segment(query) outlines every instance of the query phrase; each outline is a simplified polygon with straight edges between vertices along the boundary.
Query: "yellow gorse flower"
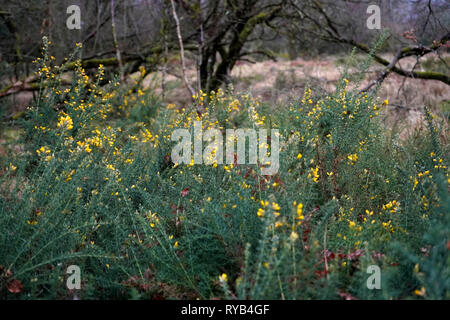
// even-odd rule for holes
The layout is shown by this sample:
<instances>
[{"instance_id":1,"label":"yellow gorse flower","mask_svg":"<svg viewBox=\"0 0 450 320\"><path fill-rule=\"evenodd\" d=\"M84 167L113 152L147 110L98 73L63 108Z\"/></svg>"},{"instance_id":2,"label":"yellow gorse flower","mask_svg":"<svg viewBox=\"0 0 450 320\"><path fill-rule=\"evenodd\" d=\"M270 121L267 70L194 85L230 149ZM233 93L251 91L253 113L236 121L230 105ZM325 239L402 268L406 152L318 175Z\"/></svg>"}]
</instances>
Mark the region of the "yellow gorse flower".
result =
<instances>
[{"instance_id":1,"label":"yellow gorse flower","mask_svg":"<svg viewBox=\"0 0 450 320\"><path fill-rule=\"evenodd\" d=\"M229 281L228 280L228 277L226 273L223 273L223 274L219 276L219 280L225 282Z\"/></svg>"},{"instance_id":2,"label":"yellow gorse flower","mask_svg":"<svg viewBox=\"0 0 450 320\"><path fill-rule=\"evenodd\" d=\"M303 212L303 204L301 203L299 203L296 208L296 212L297 216L296 219L301 221L302 220L304 219Z\"/></svg>"},{"instance_id":3,"label":"yellow gorse flower","mask_svg":"<svg viewBox=\"0 0 450 320\"><path fill-rule=\"evenodd\" d=\"M71 117L63 112L62 113L59 118L58 121L57 127L59 128L63 128L68 130L72 130L73 128L73 122Z\"/></svg>"},{"instance_id":4,"label":"yellow gorse flower","mask_svg":"<svg viewBox=\"0 0 450 320\"><path fill-rule=\"evenodd\" d=\"M354 164L358 159L358 155L356 154L351 154L347 157L351 162L352 160L352 164Z\"/></svg>"},{"instance_id":5,"label":"yellow gorse flower","mask_svg":"<svg viewBox=\"0 0 450 320\"><path fill-rule=\"evenodd\" d=\"M317 182L320 176L319 173L319 167L314 167L316 168L310 168L310 173L308 174L308 178L310 178L315 182Z\"/></svg>"}]
</instances>

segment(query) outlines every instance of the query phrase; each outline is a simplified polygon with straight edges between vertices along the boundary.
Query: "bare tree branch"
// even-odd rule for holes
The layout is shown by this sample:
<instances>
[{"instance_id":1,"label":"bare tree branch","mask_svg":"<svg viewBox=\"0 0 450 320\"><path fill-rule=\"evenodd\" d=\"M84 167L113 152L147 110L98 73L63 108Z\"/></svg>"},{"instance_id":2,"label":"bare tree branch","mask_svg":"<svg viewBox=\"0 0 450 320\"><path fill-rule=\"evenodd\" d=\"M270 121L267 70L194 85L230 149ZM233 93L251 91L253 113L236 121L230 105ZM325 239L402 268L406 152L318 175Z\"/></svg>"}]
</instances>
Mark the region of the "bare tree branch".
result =
<instances>
[{"instance_id":1,"label":"bare tree branch","mask_svg":"<svg viewBox=\"0 0 450 320\"><path fill-rule=\"evenodd\" d=\"M180 47L180 54L181 58L182 70L184 82L192 97L196 95L194 90L189 83L186 74L186 69L184 51L183 40L182 40L180 24L176 11L174 2L175 1L171 0L172 12L174 18L176 23L176 29Z\"/></svg>"},{"instance_id":2,"label":"bare tree branch","mask_svg":"<svg viewBox=\"0 0 450 320\"><path fill-rule=\"evenodd\" d=\"M117 61L118 61L121 78L122 82L124 78L123 71L123 66L121 54L118 43L117 38L116 32L115 15L115 1L111 0L111 24L113 40L113 44L116 52Z\"/></svg>"}]
</instances>

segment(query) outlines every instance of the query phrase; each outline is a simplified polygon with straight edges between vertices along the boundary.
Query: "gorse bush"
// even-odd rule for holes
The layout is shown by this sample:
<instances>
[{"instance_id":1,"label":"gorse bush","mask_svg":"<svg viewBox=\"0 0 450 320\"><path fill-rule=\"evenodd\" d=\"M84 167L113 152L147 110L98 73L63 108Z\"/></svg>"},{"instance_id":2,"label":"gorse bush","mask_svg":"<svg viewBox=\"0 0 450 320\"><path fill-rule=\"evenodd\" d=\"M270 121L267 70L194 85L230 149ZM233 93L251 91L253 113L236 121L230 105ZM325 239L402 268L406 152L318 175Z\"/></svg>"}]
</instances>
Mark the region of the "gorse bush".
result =
<instances>
[{"instance_id":1,"label":"gorse bush","mask_svg":"<svg viewBox=\"0 0 450 320\"><path fill-rule=\"evenodd\" d=\"M102 65L95 75L88 75L78 60L69 59L63 66L54 66L44 45L44 58L37 61L42 85L35 103L20 122L23 151L12 158L3 159L0 205L0 294L4 297L27 299L32 298L146 298L313 299L350 299L449 298L448 146L441 143L440 136L448 134L427 112L427 128L402 141L385 128L379 118L389 101L380 102L375 95L357 92L344 74L333 94L317 95L309 88L295 103L276 107L265 105L249 95L220 90L208 94L200 92L193 103L185 106L165 105L152 92L141 89L141 81L147 71L140 69L141 77L131 88L120 85L118 81L106 82ZM204 128L255 128L278 129L280 134L280 168L274 176L260 175L259 165L215 164L210 165L178 164L171 161L171 133L178 128L191 129L194 121L201 121ZM82 283L80 290L68 290L66 269L71 265L80 266ZM367 268L372 265L380 266L382 288L373 290L367 288ZM70 87L61 84L69 64L75 64Z\"/></svg>"}]
</instances>

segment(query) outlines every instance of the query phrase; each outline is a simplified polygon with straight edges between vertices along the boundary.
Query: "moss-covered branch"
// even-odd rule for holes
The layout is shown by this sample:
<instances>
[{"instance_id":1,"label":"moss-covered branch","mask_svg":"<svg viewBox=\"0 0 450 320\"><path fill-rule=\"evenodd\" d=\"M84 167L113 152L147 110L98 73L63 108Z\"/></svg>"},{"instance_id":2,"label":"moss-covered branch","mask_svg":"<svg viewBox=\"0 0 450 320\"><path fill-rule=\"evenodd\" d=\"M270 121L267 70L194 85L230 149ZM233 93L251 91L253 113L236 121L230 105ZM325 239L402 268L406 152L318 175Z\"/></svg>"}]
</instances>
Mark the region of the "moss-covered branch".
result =
<instances>
[{"instance_id":1,"label":"moss-covered branch","mask_svg":"<svg viewBox=\"0 0 450 320\"><path fill-rule=\"evenodd\" d=\"M436 50L448 41L449 36L448 34L439 41L434 43L432 47L408 47L402 48L396 56L393 61L389 61L376 54L372 54L375 61L387 67L387 73L393 72L405 77L429 80L438 80L450 86L450 76L441 73L428 71L409 71L395 66L399 60L406 57L413 56L421 57ZM351 45L368 54L371 54L371 49L364 44L359 43L353 40L342 39L338 39L339 42L346 43Z\"/></svg>"},{"instance_id":2,"label":"moss-covered branch","mask_svg":"<svg viewBox=\"0 0 450 320\"><path fill-rule=\"evenodd\" d=\"M21 91L33 91L39 89L39 79L36 77L29 77L28 79L15 82L0 89L0 98L11 95L17 93ZM81 60L81 67L85 69L90 69L97 68L101 65L108 67L112 67L119 66L119 62L115 56L110 58L96 58ZM145 63L155 63L154 55L159 53L159 48L154 48L150 50L150 55L146 57L136 56L125 56L121 59L123 63L131 63L135 62L144 64ZM75 70L79 65L77 61L72 61L63 65L62 67L64 71L68 71Z\"/></svg>"}]
</instances>

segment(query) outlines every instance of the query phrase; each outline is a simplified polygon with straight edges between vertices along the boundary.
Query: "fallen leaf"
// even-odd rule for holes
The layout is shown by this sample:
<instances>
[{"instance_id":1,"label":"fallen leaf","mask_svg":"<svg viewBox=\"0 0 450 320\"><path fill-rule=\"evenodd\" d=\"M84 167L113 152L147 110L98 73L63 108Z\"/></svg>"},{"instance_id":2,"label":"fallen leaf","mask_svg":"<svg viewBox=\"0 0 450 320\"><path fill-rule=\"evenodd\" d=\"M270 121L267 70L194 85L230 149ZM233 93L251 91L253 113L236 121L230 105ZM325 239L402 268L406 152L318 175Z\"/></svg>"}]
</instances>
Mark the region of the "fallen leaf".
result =
<instances>
[{"instance_id":1,"label":"fallen leaf","mask_svg":"<svg viewBox=\"0 0 450 320\"><path fill-rule=\"evenodd\" d=\"M344 292L340 290L338 291L338 295L346 300L359 300L350 294L345 292Z\"/></svg>"},{"instance_id":2,"label":"fallen leaf","mask_svg":"<svg viewBox=\"0 0 450 320\"><path fill-rule=\"evenodd\" d=\"M183 197L187 196L189 192L189 188L186 188L181 191L181 196Z\"/></svg>"},{"instance_id":3,"label":"fallen leaf","mask_svg":"<svg viewBox=\"0 0 450 320\"><path fill-rule=\"evenodd\" d=\"M18 280L15 279L8 283L8 291L15 294L18 293L20 293L22 290L22 283Z\"/></svg>"}]
</instances>

